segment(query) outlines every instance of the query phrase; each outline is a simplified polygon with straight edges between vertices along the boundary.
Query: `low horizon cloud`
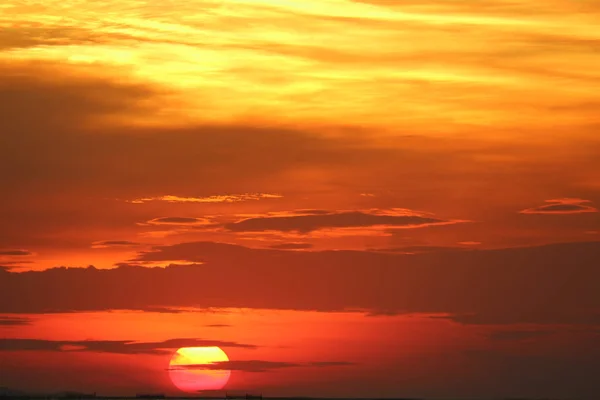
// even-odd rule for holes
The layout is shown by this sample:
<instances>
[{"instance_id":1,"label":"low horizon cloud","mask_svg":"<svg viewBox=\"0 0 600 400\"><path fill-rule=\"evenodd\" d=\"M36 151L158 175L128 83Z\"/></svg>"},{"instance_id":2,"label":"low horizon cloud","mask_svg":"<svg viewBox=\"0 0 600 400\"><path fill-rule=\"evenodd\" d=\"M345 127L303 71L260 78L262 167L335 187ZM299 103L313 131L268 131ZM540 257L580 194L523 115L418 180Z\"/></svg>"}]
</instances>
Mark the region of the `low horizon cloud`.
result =
<instances>
[{"instance_id":1,"label":"low horizon cloud","mask_svg":"<svg viewBox=\"0 0 600 400\"><path fill-rule=\"evenodd\" d=\"M215 362L203 364L183 364L169 367L169 370L226 370L257 373L286 368L313 367L321 368L343 366L348 366L355 365L355 363L339 361L327 361L300 363L285 362L279 361L253 360L231 360L229 361Z\"/></svg>"}]
</instances>

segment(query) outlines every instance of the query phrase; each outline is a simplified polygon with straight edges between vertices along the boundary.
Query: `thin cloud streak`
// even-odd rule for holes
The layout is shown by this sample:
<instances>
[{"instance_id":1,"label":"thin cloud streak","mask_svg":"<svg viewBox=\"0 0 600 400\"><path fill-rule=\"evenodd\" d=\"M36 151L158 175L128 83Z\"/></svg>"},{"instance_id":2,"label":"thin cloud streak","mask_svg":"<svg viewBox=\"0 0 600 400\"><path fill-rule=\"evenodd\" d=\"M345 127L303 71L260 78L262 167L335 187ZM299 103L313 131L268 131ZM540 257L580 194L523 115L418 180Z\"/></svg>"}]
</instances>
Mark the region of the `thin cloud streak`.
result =
<instances>
[{"instance_id":1,"label":"thin cloud streak","mask_svg":"<svg viewBox=\"0 0 600 400\"><path fill-rule=\"evenodd\" d=\"M0 248L0 256L29 256L34 254L29 251L25 250L1 250Z\"/></svg>"},{"instance_id":2,"label":"thin cloud streak","mask_svg":"<svg viewBox=\"0 0 600 400\"><path fill-rule=\"evenodd\" d=\"M92 248L100 249L103 248L121 248L136 247L144 245L139 242L130 241L126 240L106 240L104 241L99 241L92 243Z\"/></svg>"},{"instance_id":3,"label":"thin cloud streak","mask_svg":"<svg viewBox=\"0 0 600 400\"><path fill-rule=\"evenodd\" d=\"M0 351L42 351L65 352L73 351L107 353L122 354L150 354L159 355L172 353L172 349L177 349L183 347L217 346L227 348L244 348L253 349L257 346L233 342L214 340L192 339L180 338L182 339L171 339L160 342L141 342L130 340L97 340L65 341L34 339L8 338L4 338L0 340Z\"/></svg>"},{"instance_id":4,"label":"thin cloud streak","mask_svg":"<svg viewBox=\"0 0 600 400\"><path fill-rule=\"evenodd\" d=\"M202 197L183 197L170 195L155 197L143 198L131 200L127 200L128 202L136 204L142 204L155 201L159 201L171 203L231 203L249 201L253 201L265 199L278 199L284 196L277 194L262 193L250 194L246 193L246 194L221 195L217 195Z\"/></svg>"},{"instance_id":5,"label":"thin cloud streak","mask_svg":"<svg viewBox=\"0 0 600 400\"><path fill-rule=\"evenodd\" d=\"M0 316L0 326L8 327L9 326L17 326L30 325L32 322L32 320L28 318L14 317L10 317Z\"/></svg>"},{"instance_id":6,"label":"thin cloud streak","mask_svg":"<svg viewBox=\"0 0 600 400\"><path fill-rule=\"evenodd\" d=\"M205 218L183 217L160 217L151 220L147 222L147 224L154 225L180 225L184 226L193 225L208 225L212 222Z\"/></svg>"}]
</instances>

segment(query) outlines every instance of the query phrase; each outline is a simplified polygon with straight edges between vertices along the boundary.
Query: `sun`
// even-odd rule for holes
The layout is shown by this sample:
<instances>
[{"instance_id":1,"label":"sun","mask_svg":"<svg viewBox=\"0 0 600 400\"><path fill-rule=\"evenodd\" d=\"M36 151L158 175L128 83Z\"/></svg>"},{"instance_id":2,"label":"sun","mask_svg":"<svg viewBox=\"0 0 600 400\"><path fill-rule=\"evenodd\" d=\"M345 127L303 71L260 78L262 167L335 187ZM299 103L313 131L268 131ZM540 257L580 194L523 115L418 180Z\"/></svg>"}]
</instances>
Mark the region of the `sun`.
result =
<instances>
[{"instance_id":1,"label":"sun","mask_svg":"<svg viewBox=\"0 0 600 400\"><path fill-rule=\"evenodd\" d=\"M225 352L220 347L188 347L178 349L170 360L169 375L172 382L176 387L182 391L190 393L222 389L227 383L230 377L231 370L215 370L206 368L207 364L230 361Z\"/></svg>"}]
</instances>

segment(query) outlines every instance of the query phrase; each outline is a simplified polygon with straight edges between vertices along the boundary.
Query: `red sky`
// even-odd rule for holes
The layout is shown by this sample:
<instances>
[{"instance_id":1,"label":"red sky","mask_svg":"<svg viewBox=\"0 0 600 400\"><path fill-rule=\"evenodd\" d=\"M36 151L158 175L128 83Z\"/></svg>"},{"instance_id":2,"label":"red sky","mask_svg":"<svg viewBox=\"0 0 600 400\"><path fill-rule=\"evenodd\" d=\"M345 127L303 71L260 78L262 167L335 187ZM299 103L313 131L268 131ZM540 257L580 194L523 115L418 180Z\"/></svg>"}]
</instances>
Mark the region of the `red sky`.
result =
<instances>
[{"instance_id":1,"label":"red sky","mask_svg":"<svg viewBox=\"0 0 600 400\"><path fill-rule=\"evenodd\" d=\"M600 389L592 371L600 370L600 212L600 54L600 5L597 1L467 0L356 1L346 0L171 0L167 1L9 0L0 4L0 349L0 386L19 391L43 393L72 390L105 394L180 393L168 378L169 359L180 346L219 346L229 355L231 376L225 390L254 390L272 396L496 397L509 396L592 398Z\"/></svg>"}]
</instances>

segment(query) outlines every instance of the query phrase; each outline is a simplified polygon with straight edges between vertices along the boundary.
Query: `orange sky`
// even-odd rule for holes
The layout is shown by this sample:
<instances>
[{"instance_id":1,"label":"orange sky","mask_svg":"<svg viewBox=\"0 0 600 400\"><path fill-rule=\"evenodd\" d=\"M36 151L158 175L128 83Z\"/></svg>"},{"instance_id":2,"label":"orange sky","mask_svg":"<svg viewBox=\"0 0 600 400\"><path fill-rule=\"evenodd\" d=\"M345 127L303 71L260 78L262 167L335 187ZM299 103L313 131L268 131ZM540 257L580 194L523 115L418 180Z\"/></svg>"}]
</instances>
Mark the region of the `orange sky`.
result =
<instances>
[{"instance_id":1,"label":"orange sky","mask_svg":"<svg viewBox=\"0 0 600 400\"><path fill-rule=\"evenodd\" d=\"M600 234L600 3L594 0L412 0L408 1L358 0L6 0L0 4L0 296L0 329L4 338L64 341L107 340L163 341L178 337L261 344L257 350L225 349L233 360L311 364L274 371L245 373L267 393L295 395L367 396L372 385L381 385L380 396L526 395L585 394L600 390L599 385L568 374L570 363L590 365L583 354L599 329L600 298L591 282L599 280ZM52 369L47 350L22 349L18 341L0 348L0 356L12 366L0 385L21 390L78 390L116 393L141 391L163 367L157 354L101 354L91 351L57 352L53 366L65 371L100 360L78 386L67 379L29 388L26 383ZM400 367L408 349L387 353L378 347L371 354L382 363L360 365L368 353L352 350L357 345L395 346L403 337L384 334L425 320L423 339L414 339L417 353L431 345L425 338L433 334L453 352L483 358L473 364L448 363L446 350L435 348L414 374ZM477 370L510 381L511 350L524 342L540 353L526 360L531 369L550 358L561 366L501 391ZM241 310L230 329L190 330L191 320L212 321L208 308ZM516 335L469 348L465 338L491 337L504 330L546 332L538 336ZM143 364L150 368L129 385L119 381L117 371L133 371ZM437 370L448 374L463 365L467 383L435 378ZM331 366L331 382L320 381L319 361L351 363ZM578 349L572 359L550 350L544 341ZM386 369L406 375L407 386L384 377ZM89 318L99 321L94 329L70 329ZM281 337L291 337L295 350L278 354L273 348L290 344ZM564 384L535 389L564 375ZM332 336L313 337L327 323ZM231 388L241 388L239 378L233 370ZM276 334L259 328L272 322ZM173 386L158 386L155 390L173 392ZM141 329L127 325L138 318Z\"/></svg>"}]
</instances>

